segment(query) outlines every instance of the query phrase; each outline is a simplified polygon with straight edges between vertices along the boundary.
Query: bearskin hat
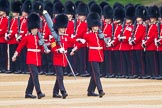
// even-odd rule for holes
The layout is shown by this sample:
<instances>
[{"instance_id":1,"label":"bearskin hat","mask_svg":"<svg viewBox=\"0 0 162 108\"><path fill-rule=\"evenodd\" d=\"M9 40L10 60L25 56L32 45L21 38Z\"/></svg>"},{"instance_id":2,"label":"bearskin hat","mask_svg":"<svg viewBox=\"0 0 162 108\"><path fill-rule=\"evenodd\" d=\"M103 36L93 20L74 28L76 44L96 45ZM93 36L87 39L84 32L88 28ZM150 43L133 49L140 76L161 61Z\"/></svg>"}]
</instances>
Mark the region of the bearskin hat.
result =
<instances>
[{"instance_id":1,"label":"bearskin hat","mask_svg":"<svg viewBox=\"0 0 162 108\"><path fill-rule=\"evenodd\" d=\"M93 4L90 9L90 12L95 12L99 14L101 18L102 13L102 11L101 7L97 4Z\"/></svg>"},{"instance_id":2,"label":"bearskin hat","mask_svg":"<svg viewBox=\"0 0 162 108\"><path fill-rule=\"evenodd\" d=\"M32 8L32 4L30 0L25 0L22 6L22 9L21 10L27 13L30 13Z\"/></svg>"},{"instance_id":3,"label":"bearskin hat","mask_svg":"<svg viewBox=\"0 0 162 108\"><path fill-rule=\"evenodd\" d=\"M90 28L96 26L101 26L101 20L99 14L95 12L92 12L88 14L87 19L88 28Z\"/></svg>"},{"instance_id":4,"label":"bearskin hat","mask_svg":"<svg viewBox=\"0 0 162 108\"><path fill-rule=\"evenodd\" d=\"M162 6L159 7L160 18L162 18Z\"/></svg>"},{"instance_id":5,"label":"bearskin hat","mask_svg":"<svg viewBox=\"0 0 162 108\"><path fill-rule=\"evenodd\" d=\"M68 17L64 14L58 14L55 19L54 24L54 29L57 30L59 29L57 28L66 28L68 23Z\"/></svg>"},{"instance_id":6,"label":"bearskin hat","mask_svg":"<svg viewBox=\"0 0 162 108\"><path fill-rule=\"evenodd\" d=\"M75 4L71 1L67 1L64 5L65 8L64 13L67 14L75 15Z\"/></svg>"},{"instance_id":7,"label":"bearskin hat","mask_svg":"<svg viewBox=\"0 0 162 108\"><path fill-rule=\"evenodd\" d=\"M106 5L103 9L103 14L105 19L110 19L108 18L113 19L113 13L114 15L112 7L110 5Z\"/></svg>"},{"instance_id":8,"label":"bearskin hat","mask_svg":"<svg viewBox=\"0 0 162 108\"><path fill-rule=\"evenodd\" d=\"M59 14L64 12L64 5L60 2L56 2L53 6L53 14Z\"/></svg>"},{"instance_id":9,"label":"bearskin hat","mask_svg":"<svg viewBox=\"0 0 162 108\"><path fill-rule=\"evenodd\" d=\"M11 11L17 13L21 13L22 3L19 1L13 1L11 4Z\"/></svg>"},{"instance_id":10,"label":"bearskin hat","mask_svg":"<svg viewBox=\"0 0 162 108\"><path fill-rule=\"evenodd\" d=\"M103 12L103 8L107 5L109 5L107 2L103 1L99 4Z\"/></svg>"},{"instance_id":11,"label":"bearskin hat","mask_svg":"<svg viewBox=\"0 0 162 108\"><path fill-rule=\"evenodd\" d=\"M131 3L129 3L125 5L125 9L126 9L131 6L131 7L135 6Z\"/></svg>"},{"instance_id":12,"label":"bearskin hat","mask_svg":"<svg viewBox=\"0 0 162 108\"><path fill-rule=\"evenodd\" d=\"M33 1L32 11L37 13L41 15L43 14L44 7L42 2L40 1L35 1L34 3Z\"/></svg>"},{"instance_id":13,"label":"bearskin hat","mask_svg":"<svg viewBox=\"0 0 162 108\"><path fill-rule=\"evenodd\" d=\"M89 10L88 5L84 3L80 3L78 6L77 13L79 15L87 16L89 12Z\"/></svg>"},{"instance_id":14,"label":"bearskin hat","mask_svg":"<svg viewBox=\"0 0 162 108\"><path fill-rule=\"evenodd\" d=\"M0 0L0 11L7 12L5 13L9 14L10 8L10 4L8 0Z\"/></svg>"},{"instance_id":15,"label":"bearskin hat","mask_svg":"<svg viewBox=\"0 0 162 108\"><path fill-rule=\"evenodd\" d=\"M133 21L135 20L135 7L132 5L128 5L130 6L127 6L126 10L125 14L126 12L126 17L125 15L126 19L129 19Z\"/></svg>"},{"instance_id":16,"label":"bearskin hat","mask_svg":"<svg viewBox=\"0 0 162 108\"><path fill-rule=\"evenodd\" d=\"M144 21L146 19L147 15L147 11L145 7L141 5L139 5L135 10L135 14L136 18L139 17L143 19Z\"/></svg>"},{"instance_id":17,"label":"bearskin hat","mask_svg":"<svg viewBox=\"0 0 162 108\"><path fill-rule=\"evenodd\" d=\"M96 2L92 0L93 1L89 1L88 4L89 10L93 4L96 4Z\"/></svg>"},{"instance_id":18,"label":"bearskin hat","mask_svg":"<svg viewBox=\"0 0 162 108\"><path fill-rule=\"evenodd\" d=\"M159 8L158 7L154 5L155 6L151 6L148 8L149 18L158 18L159 16Z\"/></svg>"},{"instance_id":19,"label":"bearskin hat","mask_svg":"<svg viewBox=\"0 0 162 108\"><path fill-rule=\"evenodd\" d=\"M125 11L123 7L116 7L114 11L114 18L115 20L119 20L123 21L125 17Z\"/></svg>"},{"instance_id":20,"label":"bearskin hat","mask_svg":"<svg viewBox=\"0 0 162 108\"><path fill-rule=\"evenodd\" d=\"M47 11L52 18L53 15L53 6L52 2L48 1L45 3L44 9L47 10Z\"/></svg>"},{"instance_id":21,"label":"bearskin hat","mask_svg":"<svg viewBox=\"0 0 162 108\"><path fill-rule=\"evenodd\" d=\"M28 23L27 24L28 30L31 31L31 29L38 28L40 28L40 18L36 13L32 13L28 16L27 21Z\"/></svg>"},{"instance_id":22,"label":"bearskin hat","mask_svg":"<svg viewBox=\"0 0 162 108\"><path fill-rule=\"evenodd\" d=\"M53 3L54 4L58 2L62 2L59 0L54 0Z\"/></svg>"},{"instance_id":23,"label":"bearskin hat","mask_svg":"<svg viewBox=\"0 0 162 108\"><path fill-rule=\"evenodd\" d=\"M85 3L80 0L78 0L74 3L77 10L79 4L81 3Z\"/></svg>"},{"instance_id":24,"label":"bearskin hat","mask_svg":"<svg viewBox=\"0 0 162 108\"><path fill-rule=\"evenodd\" d=\"M115 7L120 7L124 8L124 7L121 3L117 2L115 2L113 6L113 9L117 8Z\"/></svg>"}]
</instances>

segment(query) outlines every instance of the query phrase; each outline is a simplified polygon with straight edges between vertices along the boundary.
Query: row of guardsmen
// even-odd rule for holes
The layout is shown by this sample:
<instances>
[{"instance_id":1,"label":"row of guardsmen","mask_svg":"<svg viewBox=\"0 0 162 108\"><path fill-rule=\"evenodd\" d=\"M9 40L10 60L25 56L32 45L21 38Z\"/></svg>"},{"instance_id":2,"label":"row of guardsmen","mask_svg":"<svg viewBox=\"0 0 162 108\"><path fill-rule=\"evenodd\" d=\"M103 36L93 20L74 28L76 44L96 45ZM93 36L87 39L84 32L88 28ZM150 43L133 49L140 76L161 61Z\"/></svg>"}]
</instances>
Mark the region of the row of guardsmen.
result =
<instances>
[{"instance_id":1,"label":"row of guardsmen","mask_svg":"<svg viewBox=\"0 0 162 108\"><path fill-rule=\"evenodd\" d=\"M129 78L158 79L162 79L162 43L161 45L162 37L162 18L162 7L152 6L145 6L138 4L134 5L130 3L124 6L117 2L111 7L108 3L103 1L99 5L95 1L91 1L87 4L82 1L76 1L75 3L71 1L67 1L63 4L60 0L56 0L52 3L51 1L36 0L32 2L29 0L13 0L10 11L10 2L7 0L0 0L0 73L27 73L28 71L26 64L26 48L24 48L16 62L12 62L11 59L20 41L28 34L27 23L27 18L30 13L33 12L37 13L41 19L41 28L40 30L44 40L50 49L51 45L50 42L53 37L43 16L43 10L47 10L54 22L57 15L63 13L68 16L68 25L64 36L70 36L70 38L79 39L83 39L82 41L75 43L69 43L67 53L68 58L76 75L79 75L85 77L90 76L91 70L88 58L93 57L93 55L88 54L88 49L97 50L103 49L104 53L103 61L100 65L101 72L101 76L108 78ZM87 32L92 32L88 29L86 17L91 12L98 13L101 19L101 27L98 33L102 34L100 38L104 40L104 46L91 46L83 42L84 36ZM39 69L40 74L44 74L51 75L55 74L55 70L53 68L53 62L56 62L52 58L53 54L51 53L47 54L43 53L42 56L42 65ZM68 65L64 70L64 74L71 76L71 70ZM71 51L76 54L72 55ZM78 52L77 50L78 46L79 48ZM90 22L93 24L94 22Z\"/></svg>"}]
</instances>

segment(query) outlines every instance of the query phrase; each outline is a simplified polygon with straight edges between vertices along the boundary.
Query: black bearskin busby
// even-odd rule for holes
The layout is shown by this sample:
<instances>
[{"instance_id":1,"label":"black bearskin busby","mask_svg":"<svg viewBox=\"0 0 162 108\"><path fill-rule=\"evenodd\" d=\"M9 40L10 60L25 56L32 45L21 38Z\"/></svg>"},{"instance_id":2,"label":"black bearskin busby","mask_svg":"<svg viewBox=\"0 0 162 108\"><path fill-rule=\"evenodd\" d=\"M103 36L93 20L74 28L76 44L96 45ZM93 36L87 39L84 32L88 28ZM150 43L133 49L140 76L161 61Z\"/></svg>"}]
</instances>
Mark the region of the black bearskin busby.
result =
<instances>
[{"instance_id":1,"label":"black bearskin busby","mask_svg":"<svg viewBox=\"0 0 162 108\"><path fill-rule=\"evenodd\" d=\"M78 0L74 3L77 10L79 4L81 3L85 3L80 0Z\"/></svg>"},{"instance_id":2,"label":"black bearskin busby","mask_svg":"<svg viewBox=\"0 0 162 108\"><path fill-rule=\"evenodd\" d=\"M37 13L41 15L43 14L44 7L42 2L40 1L35 1L34 3L33 1L32 11Z\"/></svg>"},{"instance_id":3,"label":"black bearskin busby","mask_svg":"<svg viewBox=\"0 0 162 108\"><path fill-rule=\"evenodd\" d=\"M72 1L68 1L66 2L65 2L64 6L65 8L64 13L67 14L75 15L75 5Z\"/></svg>"},{"instance_id":4,"label":"black bearskin busby","mask_svg":"<svg viewBox=\"0 0 162 108\"><path fill-rule=\"evenodd\" d=\"M114 15L112 7L108 5L106 5L103 9L103 14L105 19L113 19L113 13Z\"/></svg>"},{"instance_id":5,"label":"black bearskin busby","mask_svg":"<svg viewBox=\"0 0 162 108\"><path fill-rule=\"evenodd\" d=\"M52 19L53 17L53 6L52 2L48 1L45 3L44 9L47 10L47 11L51 17Z\"/></svg>"},{"instance_id":6,"label":"black bearskin busby","mask_svg":"<svg viewBox=\"0 0 162 108\"><path fill-rule=\"evenodd\" d=\"M160 18L162 18L162 6L159 7Z\"/></svg>"},{"instance_id":7,"label":"black bearskin busby","mask_svg":"<svg viewBox=\"0 0 162 108\"><path fill-rule=\"evenodd\" d=\"M125 9L126 9L131 6L131 7L135 6L131 3L129 3L125 5Z\"/></svg>"},{"instance_id":8,"label":"black bearskin busby","mask_svg":"<svg viewBox=\"0 0 162 108\"><path fill-rule=\"evenodd\" d=\"M53 3L54 4L58 2L62 2L59 0L54 0Z\"/></svg>"},{"instance_id":9,"label":"black bearskin busby","mask_svg":"<svg viewBox=\"0 0 162 108\"><path fill-rule=\"evenodd\" d=\"M103 1L99 4L103 12L103 8L107 5L109 5L107 2Z\"/></svg>"},{"instance_id":10,"label":"black bearskin busby","mask_svg":"<svg viewBox=\"0 0 162 108\"><path fill-rule=\"evenodd\" d=\"M115 2L113 6L113 10L114 9L118 7L120 7L124 8L124 6L120 3L119 2Z\"/></svg>"},{"instance_id":11,"label":"black bearskin busby","mask_svg":"<svg viewBox=\"0 0 162 108\"><path fill-rule=\"evenodd\" d=\"M158 7L154 5L155 6L150 6L148 9L149 18L158 18L159 16L159 8Z\"/></svg>"},{"instance_id":12,"label":"black bearskin busby","mask_svg":"<svg viewBox=\"0 0 162 108\"><path fill-rule=\"evenodd\" d=\"M79 15L87 16L89 12L89 10L88 5L84 3L80 3L78 6L77 13Z\"/></svg>"},{"instance_id":13,"label":"black bearskin busby","mask_svg":"<svg viewBox=\"0 0 162 108\"><path fill-rule=\"evenodd\" d=\"M99 14L101 18L102 13L102 11L101 7L97 4L93 4L90 8L90 12L95 12Z\"/></svg>"},{"instance_id":14,"label":"black bearskin busby","mask_svg":"<svg viewBox=\"0 0 162 108\"><path fill-rule=\"evenodd\" d=\"M55 4L54 2L53 9L53 14L59 14L64 12L64 5L60 2L56 2Z\"/></svg>"},{"instance_id":15,"label":"black bearskin busby","mask_svg":"<svg viewBox=\"0 0 162 108\"><path fill-rule=\"evenodd\" d=\"M119 6L120 7L116 7L114 11L114 18L115 20L119 20L124 21L125 16L125 12L124 8Z\"/></svg>"},{"instance_id":16,"label":"black bearskin busby","mask_svg":"<svg viewBox=\"0 0 162 108\"><path fill-rule=\"evenodd\" d=\"M13 1L11 4L11 11L17 13L21 13L22 3L19 1Z\"/></svg>"},{"instance_id":17,"label":"black bearskin busby","mask_svg":"<svg viewBox=\"0 0 162 108\"><path fill-rule=\"evenodd\" d=\"M66 28L68 23L68 17L64 14L58 14L55 18L54 25L54 29L57 30L59 29L57 28Z\"/></svg>"},{"instance_id":18,"label":"black bearskin busby","mask_svg":"<svg viewBox=\"0 0 162 108\"><path fill-rule=\"evenodd\" d=\"M92 0L93 1L89 1L88 4L89 10L93 4L98 4L96 2Z\"/></svg>"},{"instance_id":19,"label":"black bearskin busby","mask_svg":"<svg viewBox=\"0 0 162 108\"><path fill-rule=\"evenodd\" d=\"M22 6L22 10L21 8L22 12L23 12L23 11L29 14L31 12L32 8L32 4L30 0L25 0Z\"/></svg>"},{"instance_id":20,"label":"black bearskin busby","mask_svg":"<svg viewBox=\"0 0 162 108\"><path fill-rule=\"evenodd\" d=\"M132 20L133 22L135 19L135 7L133 5L129 5L128 7L127 5L126 12L125 12L126 14L125 18L128 19Z\"/></svg>"},{"instance_id":21,"label":"black bearskin busby","mask_svg":"<svg viewBox=\"0 0 162 108\"><path fill-rule=\"evenodd\" d=\"M10 4L8 0L0 0L0 11L6 12L8 15L10 11Z\"/></svg>"},{"instance_id":22,"label":"black bearskin busby","mask_svg":"<svg viewBox=\"0 0 162 108\"><path fill-rule=\"evenodd\" d=\"M99 14L95 12L92 12L88 14L87 19L88 28L91 29L91 27L97 26L101 26L101 20Z\"/></svg>"},{"instance_id":23,"label":"black bearskin busby","mask_svg":"<svg viewBox=\"0 0 162 108\"><path fill-rule=\"evenodd\" d=\"M40 18L36 13L32 13L28 16L27 20L28 24L27 22L28 31L32 32L31 31L31 29L38 28L40 28Z\"/></svg>"},{"instance_id":24,"label":"black bearskin busby","mask_svg":"<svg viewBox=\"0 0 162 108\"><path fill-rule=\"evenodd\" d=\"M144 20L146 20L147 15L147 11L145 7L141 5L140 4L137 8L136 6L135 13L136 18L139 17L143 19Z\"/></svg>"}]
</instances>

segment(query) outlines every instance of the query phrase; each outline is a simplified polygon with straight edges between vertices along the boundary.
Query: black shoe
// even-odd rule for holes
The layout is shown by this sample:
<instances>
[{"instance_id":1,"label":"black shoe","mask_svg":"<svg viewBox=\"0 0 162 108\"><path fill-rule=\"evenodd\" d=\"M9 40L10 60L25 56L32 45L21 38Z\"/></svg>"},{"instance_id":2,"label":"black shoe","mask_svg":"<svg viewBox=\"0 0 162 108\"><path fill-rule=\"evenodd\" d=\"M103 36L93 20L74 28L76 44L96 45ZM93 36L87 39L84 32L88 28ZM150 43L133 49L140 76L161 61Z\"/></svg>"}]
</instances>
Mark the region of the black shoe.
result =
<instances>
[{"instance_id":1,"label":"black shoe","mask_svg":"<svg viewBox=\"0 0 162 108\"><path fill-rule=\"evenodd\" d=\"M7 70L5 73L9 74L14 72L10 70Z\"/></svg>"},{"instance_id":2,"label":"black shoe","mask_svg":"<svg viewBox=\"0 0 162 108\"><path fill-rule=\"evenodd\" d=\"M91 75L89 73L85 73L80 75L82 77L89 77Z\"/></svg>"},{"instance_id":3,"label":"black shoe","mask_svg":"<svg viewBox=\"0 0 162 108\"><path fill-rule=\"evenodd\" d=\"M99 96L99 95L93 92L89 92L88 91L87 96Z\"/></svg>"},{"instance_id":4,"label":"black shoe","mask_svg":"<svg viewBox=\"0 0 162 108\"><path fill-rule=\"evenodd\" d=\"M152 77L148 76L142 76L142 79L150 79Z\"/></svg>"},{"instance_id":5,"label":"black shoe","mask_svg":"<svg viewBox=\"0 0 162 108\"><path fill-rule=\"evenodd\" d=\"M41 71L40 70L39 75L42 75L46 73L42 71Z\"/></svg>"},{"instance_id":6,"label":"black shoe","mask_svg":"<svg viewBox=\"0 0 162 108\"><path fill-rule=\"evenodd\" d=\"M109 75L108 78L115 78L115 75Z\"/></svg>"},{"instance_id":7,"label":"black shoe","mask_svg":"<svg viewBox=\"0 0 162 108\"><path fill-rule=\"evenodd\" d=\"M65 98L69 95L65 92L63 93L62 94L62 98L65 99L67 99Z\"/></svg>"},{"instance_id":8,"label":"black shoe","mask_svg":"<svg viewBox=\"0 0 162 108\"><path fill-rule=\"evenodd\" d=\"M31 94L27 94L26 93L25 98L33 98L33 99L37 97Z\"/></svg>"},{"instance_id":9,"label":"black shoe","mask_svg":"<svg viewBox=\"0 0 162 108\"><path fill-rule=\"evenodd\" d=\"M42 99L40 98L45 97L45 94L41 93L39 94L38 95L38 99Z\"/></svg>"},{"instance_id":10,"label":"black shoe","mask_svg":"<svg viewBox=\"0 0 162 108\"><path fill-rule=\"evenodd\" d=\"M48 76L54 75L54 73L53 72L49 72L45 74Z\"/></svg>"},{"instance_id":11,"label":"black shoe","mask_svg":"<svg viewBox=\"0 0 162 108\"><path fill-rule=\"evenodd\" d=\"M156 76L156 80L162 80L162 76L158 76L157 78Z\"/></svg>"},{"instance_id":12,"label":"black shoe","mask_svg":"<svg viewBox=\"0 0 162 108\"><path fill-rule=\"evenodd\" d=\"M61 98L61 95L57 94L53 94L53 98Z\"/></svg>"},{"instance_id":13,"label":"black shoe","mask_svg":"<svg viewBox=\"0 0 162 108\"><path fill-rule=\"evenodd\" d=\"M99 93L99 97L102 98L105 94L105 92L101 91Z\"/></svg>"},{"instance_id":14,"label":"black shoe","mask_svg":"<svg viewBox=\"0 0 162 108\"><path fill-rule=\"evenodd\" d=\"M21 74L23 72L19 71L17 71L13 73L17 74Z\"/></svg>"}]
</instances>

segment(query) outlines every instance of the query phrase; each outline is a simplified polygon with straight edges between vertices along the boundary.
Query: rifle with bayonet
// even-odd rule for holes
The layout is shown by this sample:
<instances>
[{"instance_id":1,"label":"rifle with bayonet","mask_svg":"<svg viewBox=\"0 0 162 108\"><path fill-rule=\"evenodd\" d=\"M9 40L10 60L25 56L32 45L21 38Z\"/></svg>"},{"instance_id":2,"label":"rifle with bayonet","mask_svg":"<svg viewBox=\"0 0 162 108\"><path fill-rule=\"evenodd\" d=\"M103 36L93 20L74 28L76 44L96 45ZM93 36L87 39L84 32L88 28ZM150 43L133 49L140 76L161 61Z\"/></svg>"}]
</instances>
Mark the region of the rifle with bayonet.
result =
<instances>
[{"instance_id":1,"label":"rifle with bayonet","mask_svg":"<svg viewBox=\"0 0 162 108\"><path fill-rule=\"evenodd\" d=\"M125 40L125 37L123 37L124 30L125 28L125 23L126 21L125 18L122 24L122 29L120 34L118 38L121 43L124 38Z\"/></svg>"},{"instance_id":2,"label":"rifle with bayonet","mask_svg":"<svg viewBox=\"0 0 162 108\"><path fill-rule=\"evenodd\" d=\"M21 29L20 31L21 28L20 17L18 17L18 31L16 35L15 36L17 41L20 42L22 37L20 34Z\"/></svg>"},{"instance_id":3,"label":"rifle with bayonet","mask_svg":"<svg viewBox=\"0 0 162 108\"><path fill-rule=\"evenodd\" d=\"M135 44L134 39L135 41L135 35L134 37L137 26L137 21L135 21L134 24L134 26L131 37L129 41L130 41L133 46Z\"/></svg>"},{"instance_id":4,"label":"rifle with bayonet","mask_svg":"<svg viewBox=\"0 0 162 108\"><path fill-rule=\"evenodd\" d=\"M146 35L144 39L143 41L142 39L142 46L144 49L145 52L146 50L146 44L145 44L148 38L148 34L149 26L146 22Z\"/></svg>"}]
</instances>

